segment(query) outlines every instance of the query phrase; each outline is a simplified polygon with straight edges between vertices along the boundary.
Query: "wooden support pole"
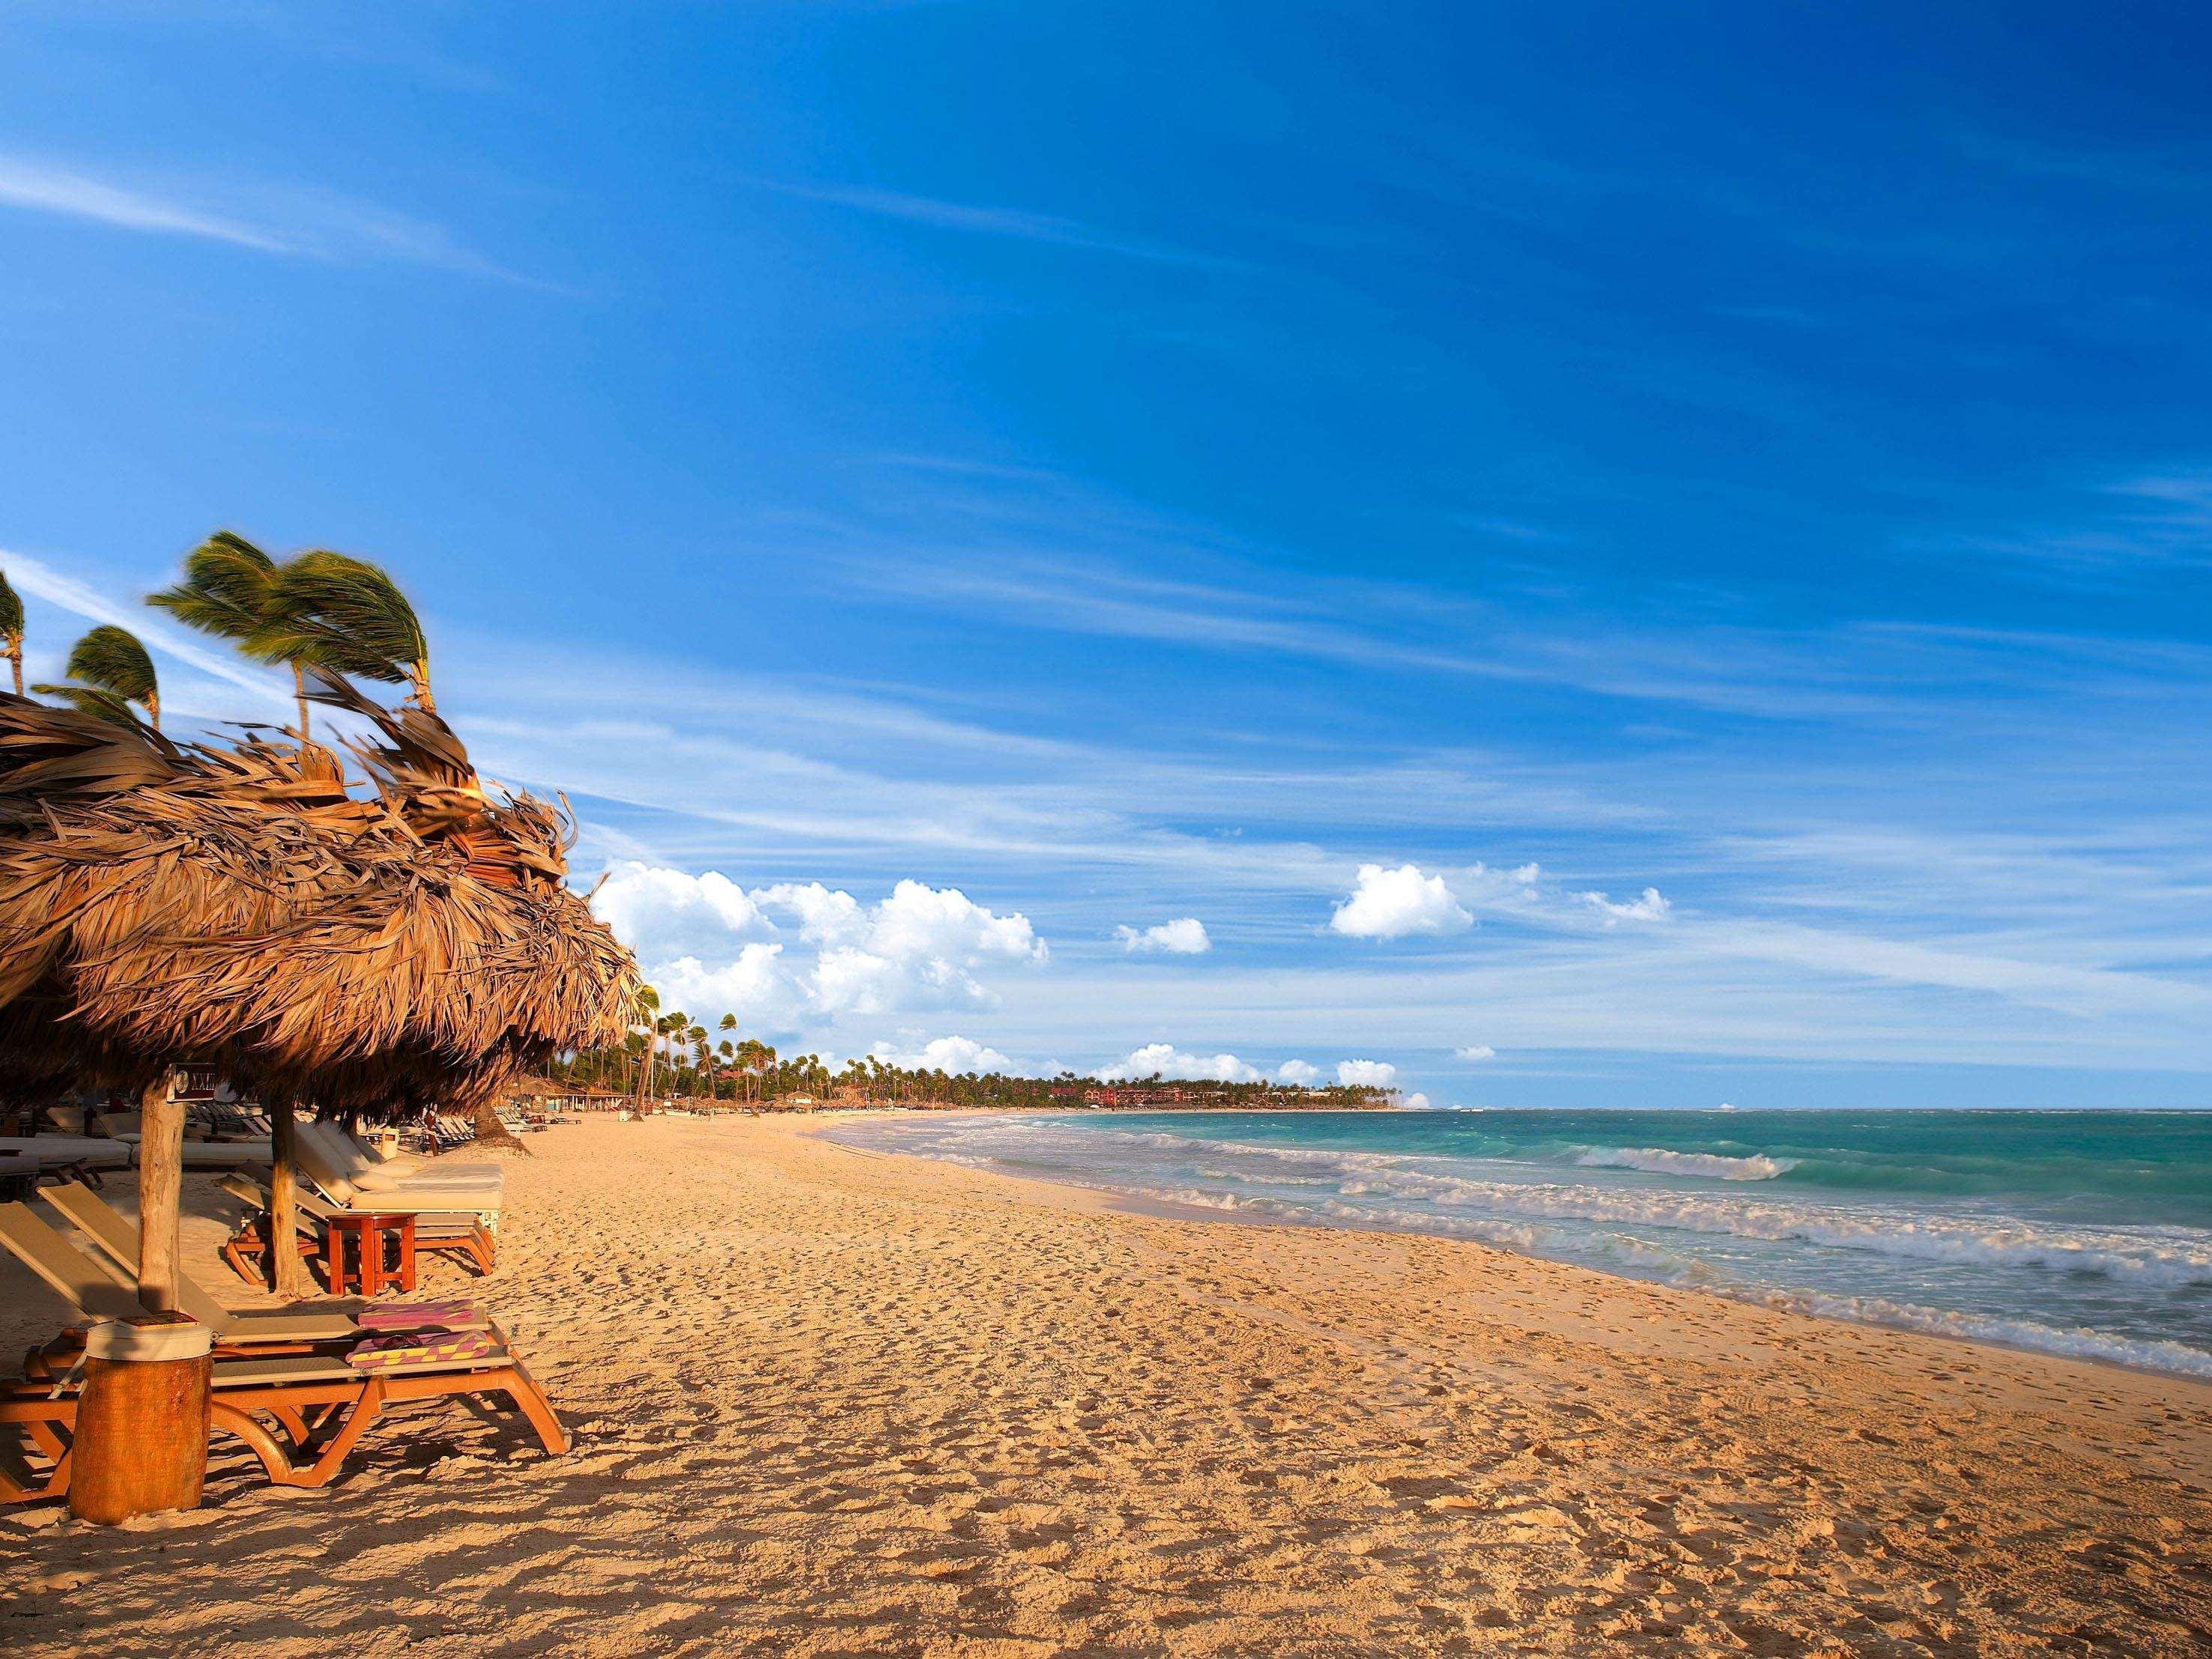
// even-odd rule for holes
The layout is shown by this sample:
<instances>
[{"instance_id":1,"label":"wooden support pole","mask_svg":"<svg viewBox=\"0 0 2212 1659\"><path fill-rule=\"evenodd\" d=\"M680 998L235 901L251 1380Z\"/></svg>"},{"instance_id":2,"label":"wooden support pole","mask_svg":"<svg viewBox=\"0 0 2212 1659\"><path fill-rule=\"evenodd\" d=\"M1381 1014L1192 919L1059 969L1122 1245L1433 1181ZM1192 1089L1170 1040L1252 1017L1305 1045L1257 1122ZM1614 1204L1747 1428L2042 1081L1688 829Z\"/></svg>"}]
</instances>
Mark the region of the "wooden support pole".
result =
<instances>
[{"instance_id":1,"label":"wooden support pole","mask_svg":"<svg viewBox=\"0 0 2212 1659\"><path fill-rule=\"evenodd\" d=\"M296 1242L299 1210L296 1151L297 1127L293 1101L286 1097L267 1103L272 1127L272 1172L270 1184L270 1253L273 1261L273 1287L277 1294L289 1297L305 1296L309 1291L306 1267Z\"/></svg>"},{"instance_id":2,"label":"wooden support pole","mask_svg":"<svg viewBox=\"0 0 2212 1659\"><path fill-rule=\"evenodd\" d=\"M167 1071L143 1093L139 1165L140 1242L138 1284L140 1302L150 1311L165 1312L176 1310L185 1105L174 1097L174 1075Z\"/></svg>"}]
</instances>

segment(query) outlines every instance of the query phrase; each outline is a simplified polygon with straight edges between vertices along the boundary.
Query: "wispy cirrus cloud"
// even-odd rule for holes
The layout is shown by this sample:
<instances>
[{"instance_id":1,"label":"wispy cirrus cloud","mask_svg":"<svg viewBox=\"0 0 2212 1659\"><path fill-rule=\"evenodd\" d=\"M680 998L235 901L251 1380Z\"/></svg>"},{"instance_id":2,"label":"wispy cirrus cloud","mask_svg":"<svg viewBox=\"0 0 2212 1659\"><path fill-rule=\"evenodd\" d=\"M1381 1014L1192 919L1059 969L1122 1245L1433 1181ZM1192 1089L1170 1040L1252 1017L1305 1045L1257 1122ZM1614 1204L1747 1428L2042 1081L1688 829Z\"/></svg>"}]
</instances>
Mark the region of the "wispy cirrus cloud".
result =
<instances>
[{"instance_id":1,"label":"wispy cirrus cloud","mask_svg":"<svg viewBox=\"0 0 2212 1659\"><path fill-rule=\"evenodd\" d=\"M1106 253L1157 263L1218 269L1248 268L1244 263L1112 232L1073 218L1024 210L978 205L876 188L813 186L774 182L767 186L781 194L933 228Z\"/></svg>"},{"instance_id":2,"label":"wispy cirrus cloud","mask_svg":"<svg viewBox=\"0 0 2212 1659\"><path fill-rule=\"evenodd\" d=\"M271 253L298 253L305 250L270 231L224 216L101 181L75 172L17 156L0 155L0 204L40 212L88 220L127 230L202 238Z\"/></svg>"},{"instance_id":3,"label":"wispy cirrus cloud","mask_svg":"<svg viewBox=\"0 0 2212 1659\"><path fill-rule=\"evenodd\" d=\"M0 206L103 225L118 230L203 240L271 255L334 263L384 259L538 286L470 249L439 223L324 190L205 175L123 178L97 176L74 165L20 154L0 154Z\"/></svg>"},{"instance_id":4,"label":"wispy cirrus cloud","mask_svg":"<svg viewBox=\"0 0 2212 1659\"><path fill-rule=\"evenodd\" d=\"M2198 566L2212 562L2212 465L2201 462L2143 471L2093 488L2069 510L2002 529L1925 540L1931 549L2007 560L2055 580L2098 584L2164 568Z\"/></svg>"}]
</instances>

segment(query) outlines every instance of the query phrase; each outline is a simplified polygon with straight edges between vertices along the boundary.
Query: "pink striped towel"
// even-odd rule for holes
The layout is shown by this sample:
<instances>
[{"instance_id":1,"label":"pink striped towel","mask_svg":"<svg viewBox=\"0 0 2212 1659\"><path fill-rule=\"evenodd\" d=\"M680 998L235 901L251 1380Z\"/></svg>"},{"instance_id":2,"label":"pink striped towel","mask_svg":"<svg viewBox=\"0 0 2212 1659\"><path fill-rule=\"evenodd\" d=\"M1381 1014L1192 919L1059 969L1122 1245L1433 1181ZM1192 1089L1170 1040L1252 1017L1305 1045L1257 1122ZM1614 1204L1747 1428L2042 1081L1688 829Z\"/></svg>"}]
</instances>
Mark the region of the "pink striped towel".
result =
<instances>
[{"instance_id":1,"label":"pink striped towel","mask_svg":"<svg viewBox=\"0 0 2212 1659\"><path fill-rule=\"evenodd\" d=\"M363 1308L356 1316L356 1322L364 1330L385 1332L438 1329L450 1331L481 1329L489 1322L482 1310L470 1298L450 1299L374 1305Z\"/></svg>"},{"instance_id":2,"label":"pink striped towel","mask_svg":"<svg viewBox=\"0 0 2212 1659\"><path fill-rule=\"evenodd\" d=\"M487 1331L426 1331L369 1338L356 1345L345 1356L349 1364L365 1370L380 1370L436 1362L465 1360L486 1357L497 1352L497 1345Z\"/></svg>"}]
</instances>

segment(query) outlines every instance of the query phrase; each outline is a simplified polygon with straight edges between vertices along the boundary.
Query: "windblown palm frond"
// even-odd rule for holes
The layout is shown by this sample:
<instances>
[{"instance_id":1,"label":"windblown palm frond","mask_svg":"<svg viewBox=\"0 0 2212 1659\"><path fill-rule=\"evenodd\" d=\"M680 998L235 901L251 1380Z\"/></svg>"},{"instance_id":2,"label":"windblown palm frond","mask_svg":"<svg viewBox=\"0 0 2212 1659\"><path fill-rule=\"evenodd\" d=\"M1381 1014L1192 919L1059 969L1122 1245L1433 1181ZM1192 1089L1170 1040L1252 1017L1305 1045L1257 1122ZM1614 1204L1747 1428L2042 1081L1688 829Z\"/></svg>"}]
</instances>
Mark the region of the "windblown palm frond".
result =
<instances>
[{"instance_id":1,"label":"windblown palm frond","mask_svg":"<svg viewBox=\"0 0 2212 1659\"><path fill-rule=\"evenodd\" d=\"M217 531L185 557L184 581L149 597L148 604L167 611L193 629L234 641L245 642L267 622L270 593L278 570L275 562L267 554L230 531Z\"/></svg>"},{"instance_id":2,"label":"windblown palm frond","mask_svg":"<svg viewBox=\"0 0 2212 1659\"><path fill-rule=\"evenodd\" d=\"M104 623L89 630L73 646L64 670L72 680L112 692L131 702L149 702L158 696L155 669L143 644L125 629Z\"/></svg>"},{"instance_id":3,"label":"windblown palm frond","mask_svg":"<svg viewBox=\"0 0 2212 1659\"><path fill-rule=\"evenodd\" d=\"M90 629L73 646L65 667L74 684L35 687L42 694L60 696L79 710L104 720L137 723L126 705L135 702L145 707L149 721L158 730L160 720L158 684L153 663L143 643L127 630L108 623Z\"/></svg>"},{"instance_id":4,"label":"windblown palm frond","mask_svg":"<svg viewBox=\"0 0 2212 1659\"><path fill-rule=\"evenodd\" d=\"M72 684L37 684L31 689L42 696L56 697L82 714L109 723L135 728L140 724L128 700L114 692L100 688Z\"/></svg>"},{"instance_id":5,"label":"windblown palm frond","mask_svg":"<svg viewBox=\"0 0 2212 1659\"><path fill-rule=\"evenodd\" d=\"M23 607L20 598L0 572L0 655L5 655L12 666L15 695L22 696L23 689L21 659L24 639L25 620Z\"/></svg>"},{"instance_id":6,"label":"windblown palm frond","mask_svg":"<svg viewBox=\"0 0 2212 1659\"><path fill-rule=\"evenodd\" d=\"M271 589L267 617L246 641L246 653L265 661L307 663L343 674L410 685L416 702L430 708L428 641L412 607L388 574L371 563L334 552L317 550L300 555L280 567Z\"/></svg>"}]
</instances>

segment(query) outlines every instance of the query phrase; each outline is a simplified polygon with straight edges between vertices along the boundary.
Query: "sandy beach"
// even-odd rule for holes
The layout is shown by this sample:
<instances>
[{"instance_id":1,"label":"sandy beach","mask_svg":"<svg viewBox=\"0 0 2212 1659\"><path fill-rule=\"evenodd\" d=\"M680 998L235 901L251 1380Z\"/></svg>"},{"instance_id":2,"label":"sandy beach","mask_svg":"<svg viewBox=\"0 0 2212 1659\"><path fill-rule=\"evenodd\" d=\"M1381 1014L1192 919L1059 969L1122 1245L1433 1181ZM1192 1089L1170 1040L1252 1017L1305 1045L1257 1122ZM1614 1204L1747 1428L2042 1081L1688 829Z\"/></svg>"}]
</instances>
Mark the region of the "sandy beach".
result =
<instances>
[{"instance_id":1,"label":"sandy beach","mask_svg":"<svg viewBox=\"0 0 2212 1659\"><path fill-rule=\"evenodd\" d=\"M512 1427L449 1407L380 1432L330 1490L277 1491L219 1445L205 1510L116 1532L79 1527L50 1509L0 1516L0 1646L40 1654L1133 1654L2203 1652L2212 1636L2212 1389L2157 1376L1775 1313L1431 1238L1224 1224L1115 1212L1092 1196L826 1144L791 1118L563 1126L511 1161L500 1269L481 1285L577 1436L572 1455L547 1459ZM19 1349L59 1323L60 1304L9 1261L0 1265L0 1339ZM228 1210L198 1181L185 1240L195 1271L235 1295L212 1253ZM426 1290L469 1282L441 1264Z\"/></svg>"}]
</instances>

